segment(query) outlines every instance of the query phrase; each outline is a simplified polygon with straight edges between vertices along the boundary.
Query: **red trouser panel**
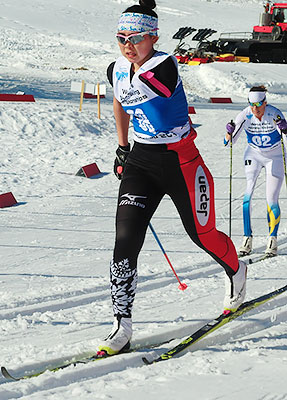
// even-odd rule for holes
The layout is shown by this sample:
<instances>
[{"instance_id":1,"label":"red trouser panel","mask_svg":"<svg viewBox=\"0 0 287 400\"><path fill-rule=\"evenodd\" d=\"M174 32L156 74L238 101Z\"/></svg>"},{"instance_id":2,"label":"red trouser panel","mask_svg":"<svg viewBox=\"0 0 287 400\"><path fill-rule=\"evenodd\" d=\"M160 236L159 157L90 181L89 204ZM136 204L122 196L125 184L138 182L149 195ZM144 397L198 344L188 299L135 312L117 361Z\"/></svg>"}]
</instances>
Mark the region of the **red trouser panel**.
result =
<instances>
[{"instance_id":1,"label":"red trouser panel","mask_svg":"<svg viewBox=\"0 0 287 400\"><path fill-rule=\"evenodd\" d=\"M238 267L238 257L233 243L229 237L216 229L215 217L214 194L214 185L212 176L201 157L192 139L192 134L186 138L176 143L167 145L168 149L177 152L182 173L187 187L192 208L198 237L202 245L208 252L213 254L223 263L229 266L233 271L237 271ZM190 159L192 154L192 160Z\"/></svg>"}]
</instances>

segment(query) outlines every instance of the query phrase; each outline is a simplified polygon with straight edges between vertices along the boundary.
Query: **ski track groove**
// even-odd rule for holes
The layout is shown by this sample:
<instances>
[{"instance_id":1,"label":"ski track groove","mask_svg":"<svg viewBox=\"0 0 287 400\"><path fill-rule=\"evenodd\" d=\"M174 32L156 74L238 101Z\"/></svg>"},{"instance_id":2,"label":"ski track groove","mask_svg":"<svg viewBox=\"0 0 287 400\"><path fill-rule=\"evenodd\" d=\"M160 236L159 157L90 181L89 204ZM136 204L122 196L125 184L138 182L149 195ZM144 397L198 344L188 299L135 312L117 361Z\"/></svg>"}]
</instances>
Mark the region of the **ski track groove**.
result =
<instances>
[{"instance_id":1,"label":"ski track groove","mask_svg":"<svg viewBox=\"0 0 287 400\"><path fill-rule=\"evenodd\" d=\"M99 288L97 287L76 292L68 292L61 294L57 294L53 299L51 296L35 299L27 304L21 304L11 309L2 310L0 314L0 319L13 319L19 315L24 316L30 316L37 312L43 313L49 311L54 312L66 309L69 309L93 303L94 302L105 301L110 297L109 289L109 285ZM141 277L138 286L138 293L151 291L168 286L174 283L175 280L173 276L165 278L162 275L166 273L162 273L148 277ZM204 272L194 271L190 268L185 268L181 273L188 271L189 273L184 275L184 279L197 279L206 278L211 275L221 272L222 268L216 265L215 266L213 261L208 263ZM97 292L97 294L92 295L93 292ZM148 282L153 279L153 283Z\"/></svg>"},{"instance_id":2,"label":"ski track groove","mask_svg":"<svg viewBox=\"0 0 287 400\"><path fill-rule=\"evenodd\" d=\"M108 284L101 287L96 286L92 288L52 295L46 296L42 298L37 298L30 301L21 302L12 308L1 309L0 318L3 320L13 319L19 315L24 316L30 316L37 312L44 313L48 311L55 312L83 306L94 302L105 301L110 297ZM210 261L204 261L196 265L196 270L190 266L182 268L177 268L178 272L184 280L190 280L207 278L211 275L222 273L222 268L211 259ZM174 283L174 277L164 277L167 272L163 272L147 277L140 277L138 288L138 293L151 291L168 286ZM241 259L246 261L255 254L261 253L264 248L262 245L250 255ZM282 239L278 241L280 247L286 241ZM249 265L249 268L257 264L255 263ZM152 283L148 282L152 279Z\"/></svg>"}]
</instances>

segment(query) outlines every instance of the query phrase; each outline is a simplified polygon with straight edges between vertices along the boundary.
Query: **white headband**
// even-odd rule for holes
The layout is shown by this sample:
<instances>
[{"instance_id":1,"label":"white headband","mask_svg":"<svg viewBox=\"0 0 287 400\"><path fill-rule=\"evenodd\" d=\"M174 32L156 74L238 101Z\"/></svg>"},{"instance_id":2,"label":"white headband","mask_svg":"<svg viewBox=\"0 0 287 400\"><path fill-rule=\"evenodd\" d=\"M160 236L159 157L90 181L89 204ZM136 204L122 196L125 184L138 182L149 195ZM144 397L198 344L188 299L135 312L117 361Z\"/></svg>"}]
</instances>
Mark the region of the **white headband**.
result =
<instances>
[{"instance_id":1,"label":"white headband","mask_svg":"<svg viewBox=\"0 0 287 400\"><path fill-rule=\"evenodd\" d=\"M123 13L120 17L118 24L118 31L130 31L141 32L150 31L150 34L157 36L158 24L158 18L145 14L138 13L134 13L130 12L131 13Z\"/></svg>"},{"instance_id":2,"label":"white headband","mask_svg":"<svg viewBox=\"0 0 287 400\"><path fill-rule=\"evenodd\" d=\"M249 93L248 98L249 102L253 103L260 102L266 99L266 92L258 91L250 92Z\"/></svg>"}]
</instances>

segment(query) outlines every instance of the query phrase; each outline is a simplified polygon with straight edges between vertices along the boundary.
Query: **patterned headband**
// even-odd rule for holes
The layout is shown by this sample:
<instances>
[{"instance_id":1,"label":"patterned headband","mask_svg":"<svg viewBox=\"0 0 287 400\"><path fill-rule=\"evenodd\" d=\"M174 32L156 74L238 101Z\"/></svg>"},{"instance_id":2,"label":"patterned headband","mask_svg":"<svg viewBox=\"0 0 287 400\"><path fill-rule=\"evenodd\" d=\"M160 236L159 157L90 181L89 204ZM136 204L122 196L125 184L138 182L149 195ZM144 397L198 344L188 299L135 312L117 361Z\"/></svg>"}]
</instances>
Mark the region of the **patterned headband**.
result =
<instances>
[{"instance_id":1,"label":"patterned headband","mask_svg":"<svg viewBox=\"0 0 287 400\"><path fill-rule=\"evenodd\" d=\"M145 14L137 13L133 13L123 13L120 18L118 24L118 31L130 31L141 32L150 31L150 34L157 36L158 24L158 18Z\"/></svg>"}]
</instances>

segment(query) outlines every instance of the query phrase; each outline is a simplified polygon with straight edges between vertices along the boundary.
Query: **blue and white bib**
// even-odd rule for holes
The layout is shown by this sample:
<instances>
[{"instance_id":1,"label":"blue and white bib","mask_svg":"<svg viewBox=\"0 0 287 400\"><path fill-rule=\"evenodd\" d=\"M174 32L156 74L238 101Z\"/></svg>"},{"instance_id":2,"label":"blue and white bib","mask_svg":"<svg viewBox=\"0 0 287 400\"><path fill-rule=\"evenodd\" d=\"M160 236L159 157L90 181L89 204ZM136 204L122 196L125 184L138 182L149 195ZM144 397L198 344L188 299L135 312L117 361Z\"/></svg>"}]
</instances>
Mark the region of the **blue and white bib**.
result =
<instances>
[{"instance_id":1,"label":"blue and white bib","mask_svg":"<svg viewBox=\"0 0 287 400\"><path fill-rule=\"evenodd\" d=\"M265 110L265 112L261 120L255 117L251 110L249 106L247 107L236 117L235 122L236 126L235 131L236 133L233 139L233 142L236 142L239 136L242 129L244 129L246 133L248 144L252 147L264 152L275 149L275 148L280 146L281 142L281 135L274 121L279 116L283 119L285 118L280 110L275 107L271 105L267 104ZM237 128L240 126L240 129Z\"/></svg>"},{"instance_id":2,"label":"blue and white bib","mask_svg":"<svg viewBox=\"0 0 287 400\"><path fill-rule=\"evenodd\" d=\"M131 81L130 77L131 63L123 56L119 57L115 63L113 71L113 80L114 94L116 98L121 104L126 113L131 114L134 130L134 140L141 143L155 144L162 143L173 143L178 141L189 132L190 128L188 117L188 107L181 79L179 76L174 93L169 97L162 97L157 94L143 82L139 79L139 75L151 70L168 58L168 54L161 52L156 52L153 57L146 61L134 75ZM175 66L177 62L175 58Z\"/></svg>"}]
</instances>

